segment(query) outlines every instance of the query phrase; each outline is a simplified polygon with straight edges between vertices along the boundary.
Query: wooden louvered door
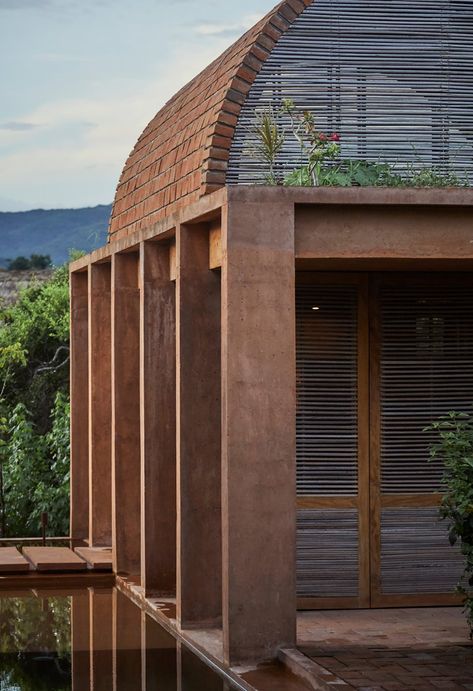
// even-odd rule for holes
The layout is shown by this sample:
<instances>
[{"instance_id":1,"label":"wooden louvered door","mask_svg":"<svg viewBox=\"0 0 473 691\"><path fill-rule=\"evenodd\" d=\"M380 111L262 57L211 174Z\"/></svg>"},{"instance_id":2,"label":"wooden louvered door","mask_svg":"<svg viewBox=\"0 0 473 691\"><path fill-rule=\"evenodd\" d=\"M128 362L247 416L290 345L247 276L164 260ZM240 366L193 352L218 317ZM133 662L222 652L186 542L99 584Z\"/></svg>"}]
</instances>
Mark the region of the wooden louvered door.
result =
<instances>
[{"instance_id":1,"label":"wooden louvered door","mask_svg":"<svg viewBox=\"0 0 473 691\"><path fill-rule=\"evenodd\" d=\"M446 526L439 518L442 466L429 461L429 447L435 436L422 430L441 415L453 410L472 411L473 396L473 280L469 275L429 274L333 274L302 273L298 276L296 313L297 357L297 584L299 608L332 608L435 605L457 602L454 590L462 570L462 555L448 544Z\"/></svg>"},{"instance_id":2,"label":"wooden louvered door","mask_svg":"<svg viewBox=\"0 0 473 691\"><path fill-rule=\"evenodd\" d=\"M448 544L445 525L438 517L442 471L441 464L429 462L428 447L435 437L422 430L441 415L453 410L471 411L473 396L473 282L470 276L439 274L400 274L372 277L370 312L371 334L371 562L371 603L373 607L405 605L437 605L455 602L454 590L462 570L461 555Z\"/></svg>"},{"instance_id":3,"label":"wooden louvered door","mask_svg":"<svg viewBox=\"0 0 473 691\"><path fill-rule=\"evenodd\" d=\"M365 276L301 273L298 278L296 308L297 358L297 507L298 521L297 578L298 604L300 608L369 607L370 588L369 577L369 492L368 459L369 450L368 427L369 421L368 376L368 284Z\"/></svg>"}]
</instances>

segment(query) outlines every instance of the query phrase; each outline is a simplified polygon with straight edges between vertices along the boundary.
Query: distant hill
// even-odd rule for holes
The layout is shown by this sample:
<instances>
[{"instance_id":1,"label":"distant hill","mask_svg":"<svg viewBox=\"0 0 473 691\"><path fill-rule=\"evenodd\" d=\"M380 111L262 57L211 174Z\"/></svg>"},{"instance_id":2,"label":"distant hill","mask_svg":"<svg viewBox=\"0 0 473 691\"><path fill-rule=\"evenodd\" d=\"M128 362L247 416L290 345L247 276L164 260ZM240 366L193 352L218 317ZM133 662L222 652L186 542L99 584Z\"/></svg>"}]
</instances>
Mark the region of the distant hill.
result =
<instances>
[{"instance_id":1,"label":"distant hill","mask_svg":"<svg viewBox=\"0 0 473 691\"><path fill-rule=\"evenodd\" d=\"M54 264L59 265L68 259L70 249L90 251L106 243L108 223L112 205L100 205L92 208L45 210L40 209L22 212L0 212L0 266L5 267L8 260L21 255L28 257L32 254L49 254Z\"/></svg>"}]
</instances>

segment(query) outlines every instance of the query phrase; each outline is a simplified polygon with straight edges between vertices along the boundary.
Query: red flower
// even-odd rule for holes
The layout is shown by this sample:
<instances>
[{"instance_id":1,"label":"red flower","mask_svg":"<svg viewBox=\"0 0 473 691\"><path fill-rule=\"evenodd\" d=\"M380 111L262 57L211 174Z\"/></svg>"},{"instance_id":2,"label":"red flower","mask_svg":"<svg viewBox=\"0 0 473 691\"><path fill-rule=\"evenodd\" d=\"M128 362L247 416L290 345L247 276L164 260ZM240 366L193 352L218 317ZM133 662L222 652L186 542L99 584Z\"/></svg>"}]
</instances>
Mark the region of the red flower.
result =
<instances>
[{"instance_id":1,"label":"red flower","mask_svg":"<svg viewBox=\"0 0 473 691\"><path fill-rule=\"evenodd\" d=\"M320 133L319 136L319 140L323 142L327 141L328 139L327 135Z\"/></svg>"},{"instance_id":2,"label":"red flower","mask_svg":"<svg viewBox=\"0 0 473 691\"><path fill-rule=\"evenodd\" d=\"M340 138L339 134L335 133L333 133L330 137L330 141L337 142L341 141L340 140Z\"/></svg>"}]
</instances>

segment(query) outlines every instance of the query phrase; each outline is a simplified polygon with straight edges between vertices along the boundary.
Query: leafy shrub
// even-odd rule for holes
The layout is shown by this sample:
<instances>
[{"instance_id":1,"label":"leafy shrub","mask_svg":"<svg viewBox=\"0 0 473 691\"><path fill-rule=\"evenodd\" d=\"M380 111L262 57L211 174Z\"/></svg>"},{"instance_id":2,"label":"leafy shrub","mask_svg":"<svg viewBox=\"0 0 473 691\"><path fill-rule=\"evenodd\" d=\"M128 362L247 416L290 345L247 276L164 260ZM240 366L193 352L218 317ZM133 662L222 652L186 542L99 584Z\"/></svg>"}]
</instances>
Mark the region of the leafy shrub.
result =
<instances>
[{"instance_id":1,"label":"leafy shrub","mask_svg":"<svg viewBox=\"0 0 473 691\"><path fill-rule=\"evenodd\" d=\"M458 588L465 599L465 608L472 638L473 636L473 417L467 414L452 412L431 425L428 429L436 431L439 436L439 442L431 448L431 458L440 457L445 465L444 481L445 493L441 506L441 516L448 521L450 542L453 546L458 543L465 560L465 567L464 578Z\"/></svg>"},{"instance_id":2,"label":"leafy shrub","mask_svg":"<svg viewBox=\"0 0 473 691\"><path fill-rule=\"evenodd\" d=\"M68 266L56 270L48 282L34 284L22 291L16 304L0 311L0 535L5 536L33 536L39 534L41 511L49 512L49 534L66 536L69 530L69 373L67 365L69 358L69 305Z\"/></svg>"},{"instance_id":3,"label":"leafy shrub","mask_svg":"<svg viewBox=\"0 0 473 691\"><path fill-rule=\"evenodd\" d=\"M69 532L69 399L64 393L58 391L51 417L51 430L45 434L38 433L32 419L32 415L22 403L17 404L9 416L2 419L3 432L2 455L2 522L3 534L18 536L31 536L38 535L42 511L49 514L49 530L52 535L68 536Z\"/></svg>"}]
</instances>

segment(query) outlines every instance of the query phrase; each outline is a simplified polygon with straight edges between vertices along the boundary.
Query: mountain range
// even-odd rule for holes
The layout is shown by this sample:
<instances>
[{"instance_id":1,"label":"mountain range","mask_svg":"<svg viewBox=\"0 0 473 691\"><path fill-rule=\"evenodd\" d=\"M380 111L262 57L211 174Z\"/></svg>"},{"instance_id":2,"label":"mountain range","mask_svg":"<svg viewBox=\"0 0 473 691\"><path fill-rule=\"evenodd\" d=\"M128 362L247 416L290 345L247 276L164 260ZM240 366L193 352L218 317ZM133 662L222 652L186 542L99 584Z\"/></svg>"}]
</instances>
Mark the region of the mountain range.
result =
<instances>
[{"instance_id":1,"label":"mountain range","mask_svg":"<svg viewBox=\"0 0 473 691\"><path fill-rule=\"evenodd\" d=\"M60 265L68 259L70 250L81 250L88 252L106 243L108 223L111 211L111 205L100 205L95 207L74 209L35 210L16 212L0 212L0 267L6 267L9 260L21 256L29 257L32 253L50 255L54 265Z\"/></svg>"}]
</instances>

